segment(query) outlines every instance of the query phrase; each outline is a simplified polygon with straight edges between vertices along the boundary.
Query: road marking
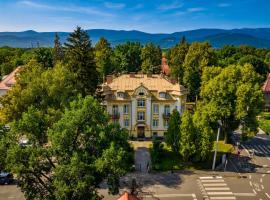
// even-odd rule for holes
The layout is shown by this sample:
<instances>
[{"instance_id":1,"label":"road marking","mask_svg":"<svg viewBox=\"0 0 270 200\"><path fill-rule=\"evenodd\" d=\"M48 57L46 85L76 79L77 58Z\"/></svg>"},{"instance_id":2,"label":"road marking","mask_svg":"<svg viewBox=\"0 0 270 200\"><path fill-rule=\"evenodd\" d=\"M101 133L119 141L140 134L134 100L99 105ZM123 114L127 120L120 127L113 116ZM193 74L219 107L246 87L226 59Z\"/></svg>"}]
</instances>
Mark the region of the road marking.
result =
<instances>
[{"instance_id":1,"label":"road marking","mask_svg":"<svg viewBox=\"0 0 270 200\"><path fill-rule=\"evenodd\" d=\"M210 197L211 200L234 200L237 198L233 197Z\"/></svg>"},{"instance_id":2,"label":"road marking","mask_svg":"<svg viewBox=\"0 0 270 200\"><path fill-rule=\"evenodd\" d=\"M196 199L196 195L194 194L156 194L152 195L146 195L143 197L148 198L152 198L153 196L156 197L162 197L160 198L164 197L162 198L171 197L193 197L194 198L195 197Z\"/></svg>"},{"instance_id":3,"label":"road marking","mask_svg":"<svg viewBox=\"0 0 270 200\"><path fill-rule=\"evenodd\" d=\"M204 184L205 187L214 186L227 186L227 184L225 183L210 183L208 184Z\"/></svg>"},{"instance_id":4,"label":"road marking","mask_svg":"<svg viewBox=\"0 0 270 200\"><path fill-rule=\"evenodd\" d=\"M258 193L254 190L256 189L253 189L254 194L256 194Z\"/></svg>"},{"instance_id":5,"label":"road marking","mask_svg":"<svg viewBox=\"0 0 270 200\"><path fill-rule=\"evenodd\" d=\"M249 179L253 178L251 177L253 176L249 175Z\"/></svg>"},{"instance_id":6,"label":"road marking","mask_svg":"<svg viewBox=\"0 0 270 200\"><path fill-rule=\"evenodd\" d=\"M193 200L197 200L197 198L195 194L192 194Z\"/></svg>"},{"instance_id":7,"label":"road marking","mask_svg":"<svg viewBox=\"0 0 270 200\"><path fill-rule=\"evenodd\" d=\"M270 195L267 193L264 194L270 199Z\"/></svg>"},{"instance_id":8,"label":"road marking","mask_svg":"<svg viewBox=\"0 0 270 200\"><path fill-rule=\"evenodd\" d=\"M264 190L264 185L261 185L262 190Z\"/></svg>"},{"instance_id":9,"label":"road marking","mask_svg":"<svg viewBox=\"0 0 270 200\"><path fill-rule=\"evenodd\" d=\"M261 184L263 181L263 179L261 177L260 180Z\"/></svg>"},{"instance_id":10,"label":"road marking","mask_svg":"<svg viewBox=\"0 0 270 200\"><path fill-rule=\"evenodd\" d=\"M267 174L263 174L262 177L263 177Z\"/></svg>"},{"instance_id":11,"label":"road marking","mask_svg":"<svg viewBox=\"0 0 270 200\"><path fill-rule=\"evenodd\" d=\"M249 182L250 186L252 186L252 182L250 180Z\"/></svg>"},{"instance_id":12,"label":"road marking","mask_svg":"<svg viewBox=\"0 0 270 200\"><path fill-rule=\"evenodd\" d=\"M265 152L267 152L268 155L270 152L265 146L261 146L263 150L264 148Z\"/></svg>"},{"instance_id":13,"label":"road marking","mask_svg":"<svg viewBox=\"0 0 270 200\"><path fill-rule=\"evenodd\" d=\"M233 195L233 193L231 192L207 192L208 195Z\"/></svg>"},{"instance_id":14,"label":"road marking","mask_svg":"<svg viewBox=\"0 0 270 200\"><path fill-rule=\"evenodd\" d=\"M209 176L207 177L198 177L202 180L203 179L222 179L222 177L220 176Z\"/></svg>"},{"instance_id":15,"label":"road marking","mask_svg":"<svg viewBox=\"0 0 270 200\"><path fill-rule=\"evenodd\" d=\"M240 146L247 152L249 157L250 157L250 153L249 152L244 145L241 144Z\"/></svg>"},{"instance_id":16,"label":"road marking","mask_svg":"<svg viewBox=\"0 0 270 200\"><path fill-rule=\"evenodd\" d=\"M234 193L235 196L256 196L256 194L254 193Z\"/></svg>"},{"instance_id":17,"label":"road marking","mask_svg":"<svg viewBox=\"0 0 270 200\"><path fill-rule=\"evenodd\" d=\"M204 183L217 182L223 182L225 181L221 179L219 180L202 180L200 181Z\"/></svg>"},{"instance_id":18,"label":"road marking","mask_svg":"<svg viewBox=\"0 0 270 200\"><path fill-rule=\"evenodd\" d=\"M261 145L258 145L258 148L262 151L264 155L267 155L269 153L265 151Z\"/></svg>"},{"instance_id":19,"label":"road marking","mask_svg":"<svg viewBox=\"0 0 270 200\"><path fill-rule=\"evenodd\" d=\"M227 191L231 190L227 187L211 187L209 188L205 188L205 190L213 190L211 191L216 190Z\"/></svg>"}]
</instances>

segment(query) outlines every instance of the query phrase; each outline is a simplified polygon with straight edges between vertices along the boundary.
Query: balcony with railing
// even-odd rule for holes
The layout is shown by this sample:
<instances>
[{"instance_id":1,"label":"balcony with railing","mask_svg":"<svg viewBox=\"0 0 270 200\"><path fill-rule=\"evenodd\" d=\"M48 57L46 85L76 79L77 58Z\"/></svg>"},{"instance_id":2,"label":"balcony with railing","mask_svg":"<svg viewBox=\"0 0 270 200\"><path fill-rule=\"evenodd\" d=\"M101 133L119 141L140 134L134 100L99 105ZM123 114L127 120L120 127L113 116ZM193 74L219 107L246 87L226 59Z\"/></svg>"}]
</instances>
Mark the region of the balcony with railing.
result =
<instances>
[{"instance_id":1,"label":"balcony with railing","mask_svg":"<svg viewBox=\"0 0 270 200\"><path fill-rule=\"evenodd\" d=\"M170 117L170 113L166 112L164 113L163 114L163 118L165 119L169 119Z\"/></svg>"},{"instance_id":2,"label":"balcony with railing","mask_svg":"<svg viewBox=\"0 0 270 200\"><path fill-rule=\"evenodd\" d=\"M120 113L118 112L114 112L110 114L111 119L119 119L120 117Z\"/></svg>"}]
</instances>

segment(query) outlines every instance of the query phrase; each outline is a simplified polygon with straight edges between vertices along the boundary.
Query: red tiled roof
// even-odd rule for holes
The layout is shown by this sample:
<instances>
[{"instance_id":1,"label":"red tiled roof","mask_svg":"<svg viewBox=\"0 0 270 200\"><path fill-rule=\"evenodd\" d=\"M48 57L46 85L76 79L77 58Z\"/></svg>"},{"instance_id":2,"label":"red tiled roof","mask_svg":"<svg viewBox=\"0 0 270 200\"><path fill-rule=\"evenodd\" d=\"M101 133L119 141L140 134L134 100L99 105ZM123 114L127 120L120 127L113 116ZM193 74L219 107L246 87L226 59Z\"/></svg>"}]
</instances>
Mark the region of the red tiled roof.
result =
<instances>
[{"instance_id":1,"label":"red tiled roof","mask_svg":"<svg viewBox=\"0 0 270 200\"><path fill-rule=\"evenodd\" d=\"M267 78L265 82L264 83L263 88L262 88L264 93L270 93L270 72L267 76Z\"/></svg>"},{"instance_id":2,"label":"red tiled roof","mask_svg":"<svg viewBox=\"0 0 270 200\"><path fill-rule=\"evenodd\" d=\"M167 61L166 57L162 56L164 57L162 57L161 70L164 74L169 75L170 73L170 69L167 63Z\"/></svg>"},{"instance_id":3,"label":"red tiled roof","mask_svg":"<svg viewBox=\"0 0 270 200\"><path fill-rule=\"evenodd\" d=\"M8 90L15 84L16 80L16 75L18 71L19 71L21 67L18 67L9 74L5 77L4 78L0 83L0 90Z\"/></svg>"},{"instance_id":4,"label":"red tiled roof","mask_svg":"<svg viewBox=\"0 0 270 200\"><path fill-rule=\"evenodd\" d=\"M116 200L141 200L135 196L128 193L129 192L125 192Z\"/></svg>"}]
</instances>

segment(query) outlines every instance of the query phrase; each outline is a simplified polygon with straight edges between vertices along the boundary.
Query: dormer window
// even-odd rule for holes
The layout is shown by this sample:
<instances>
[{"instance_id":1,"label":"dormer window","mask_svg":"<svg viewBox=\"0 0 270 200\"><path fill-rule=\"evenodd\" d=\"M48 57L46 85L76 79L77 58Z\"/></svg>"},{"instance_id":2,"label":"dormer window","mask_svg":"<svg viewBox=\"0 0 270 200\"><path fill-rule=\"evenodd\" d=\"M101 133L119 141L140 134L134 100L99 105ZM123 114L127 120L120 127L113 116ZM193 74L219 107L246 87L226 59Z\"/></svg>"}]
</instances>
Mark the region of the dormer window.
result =
<instances>
[{"instance_id":1,"label":"dormer window","mask_svg":"<svg viewBox=\"0 0 270 200\"><path fill-rule=\"evenodd\" d=\"M144 96L145 95L144 92L139 92L139 96Z\"/></svg>"},{"instance_id":2,"label":"dormer window","mask_svg":"<svg viewBox=\"0 0 270 200\"><path fill-rule=\"evenodd\" d=\"M124 98L125 97L125 93L123 92L118 92L117 95L118 98Z\"/></svg>"},{"instance_id":3,"label":"dormer window","mask_svg":"<svg viewBox=\"0 0 270 200\"><path fill-rule=\"evenodd\" d=\"M160 98L166 98L166 92L160 92L159 95Z\"/></svg>"}]
</instances>

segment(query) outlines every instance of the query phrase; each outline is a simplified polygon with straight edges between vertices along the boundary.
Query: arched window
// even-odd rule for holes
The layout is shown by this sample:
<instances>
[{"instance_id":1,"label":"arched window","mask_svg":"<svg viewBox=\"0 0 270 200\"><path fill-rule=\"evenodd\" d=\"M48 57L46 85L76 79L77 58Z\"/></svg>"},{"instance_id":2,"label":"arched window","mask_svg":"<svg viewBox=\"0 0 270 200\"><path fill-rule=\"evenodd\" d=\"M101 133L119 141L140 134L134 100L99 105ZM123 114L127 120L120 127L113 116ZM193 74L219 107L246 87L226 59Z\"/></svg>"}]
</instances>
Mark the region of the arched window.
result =
<instances>
[{"instance_id":1,"label":"arched window","mask_svg":"<svg viewBox=\"0 0 270 200\"><path fill-rule=\"evenodd\" d=\"M160 92L159 95L160 98L166 98L166 92Z\"/></svg>"},{"instance_id":2,"label":"arched window","mask_svg":"<svg viewBox=\"0 0 270 200\"><path fill-rule=\"evenodd\" d=\"M125 97L125 93L123 92L118 92L117 95L119 98L124 98Z\"/></svg>"}]
</instances>

